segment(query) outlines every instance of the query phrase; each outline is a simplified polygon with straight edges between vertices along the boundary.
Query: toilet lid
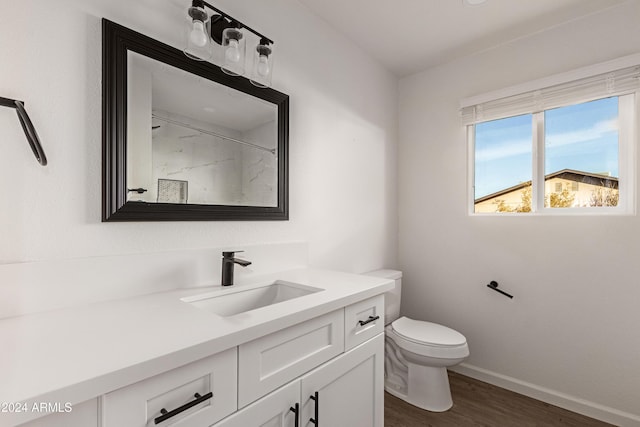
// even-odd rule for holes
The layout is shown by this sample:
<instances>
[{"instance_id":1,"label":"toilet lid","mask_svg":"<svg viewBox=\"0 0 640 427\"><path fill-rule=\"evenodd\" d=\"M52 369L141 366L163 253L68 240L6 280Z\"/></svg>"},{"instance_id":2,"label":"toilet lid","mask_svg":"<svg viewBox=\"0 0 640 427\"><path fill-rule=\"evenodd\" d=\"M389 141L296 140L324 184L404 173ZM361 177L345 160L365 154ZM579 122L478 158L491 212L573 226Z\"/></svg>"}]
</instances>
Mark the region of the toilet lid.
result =
<instances>
[{"instance_id":1,"label":"toilet lid","mask_svg":"<svg viewBox=\"0 0 640 427\"><path fill-rule=\"evenodd\" d=\"M429 322L410 319L406 317L402 317L391 323L395 332L408 340L429 345L444 346L459 346L466 344L466 338L460 333L450 328L437 324Z\"/></svg>"}]
</instances>

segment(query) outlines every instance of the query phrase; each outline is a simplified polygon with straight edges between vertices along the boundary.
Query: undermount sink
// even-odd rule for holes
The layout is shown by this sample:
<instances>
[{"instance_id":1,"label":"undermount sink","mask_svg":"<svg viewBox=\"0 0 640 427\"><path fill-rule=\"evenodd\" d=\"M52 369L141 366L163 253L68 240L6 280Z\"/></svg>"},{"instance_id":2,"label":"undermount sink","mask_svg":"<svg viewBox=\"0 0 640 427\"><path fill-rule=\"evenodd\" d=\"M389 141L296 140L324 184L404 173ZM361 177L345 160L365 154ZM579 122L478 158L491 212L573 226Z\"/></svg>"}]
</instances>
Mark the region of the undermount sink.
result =
<instances>
[{"instance_id":1,"label":"undermount sink","mask_svg":"<svg viewBox=\"0 0 640 427\"><path fill-rule=\"evenodd\" d=\"M289 282L276 281L265 285L252 287L244 289L241 287L237 289L222 290L222 295L218 292L183 298L182 301L190 303L193 306L226 317L246 312L290 300L321 291L324 289Z\"/></svg>"}]
</instances>

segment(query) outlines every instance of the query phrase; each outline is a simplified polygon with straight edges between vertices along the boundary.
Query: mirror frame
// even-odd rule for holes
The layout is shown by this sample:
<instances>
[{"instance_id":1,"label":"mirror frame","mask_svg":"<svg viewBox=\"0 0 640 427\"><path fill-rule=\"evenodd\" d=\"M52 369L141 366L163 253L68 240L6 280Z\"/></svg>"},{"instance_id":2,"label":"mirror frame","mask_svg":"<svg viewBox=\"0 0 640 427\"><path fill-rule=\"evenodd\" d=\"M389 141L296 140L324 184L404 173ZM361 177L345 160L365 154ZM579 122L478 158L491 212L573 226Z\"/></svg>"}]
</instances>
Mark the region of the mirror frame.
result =
<instances>
[{"instance_id":1,"label":"mirror frame","mask_svg":"<svg viewBox=\"0 0 640 427\"><path fill-rule=\"evenodd\" d=\"M288 166L289 96L271 88L257 88L245 77L227 75L217 66L211 63L191 60L180 50L103 18L102 23L102 185L102 221L195 221L278 220L288 220ZM220 205L153 203L138 201L127 201L127 71L128 51L134 52L269 102L276 105L278 119L277 128L278 184L277 207Z\"/></svg>"}]
</instances>

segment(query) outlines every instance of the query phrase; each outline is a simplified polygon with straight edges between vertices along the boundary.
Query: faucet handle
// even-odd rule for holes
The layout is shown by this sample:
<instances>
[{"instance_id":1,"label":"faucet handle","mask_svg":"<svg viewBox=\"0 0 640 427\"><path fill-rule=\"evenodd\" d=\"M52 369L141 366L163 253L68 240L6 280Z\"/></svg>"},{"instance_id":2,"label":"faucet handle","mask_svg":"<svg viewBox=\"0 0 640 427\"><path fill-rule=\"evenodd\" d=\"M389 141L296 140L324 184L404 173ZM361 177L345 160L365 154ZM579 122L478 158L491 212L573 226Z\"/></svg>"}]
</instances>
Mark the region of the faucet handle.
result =
<instances>
[{"instance_id":1,"label":"faucet handle","mask_svg":"<svg viewBox=\"0 0 640 427\"><path fill-rule=\"evenodd\" d=\"M234 251L223 251L222 253L223 257L227 258L228 257L235 257L233 256L237 253L241 253L246 251L243 250L238 250Z\"/></svg>"}]
</instances>

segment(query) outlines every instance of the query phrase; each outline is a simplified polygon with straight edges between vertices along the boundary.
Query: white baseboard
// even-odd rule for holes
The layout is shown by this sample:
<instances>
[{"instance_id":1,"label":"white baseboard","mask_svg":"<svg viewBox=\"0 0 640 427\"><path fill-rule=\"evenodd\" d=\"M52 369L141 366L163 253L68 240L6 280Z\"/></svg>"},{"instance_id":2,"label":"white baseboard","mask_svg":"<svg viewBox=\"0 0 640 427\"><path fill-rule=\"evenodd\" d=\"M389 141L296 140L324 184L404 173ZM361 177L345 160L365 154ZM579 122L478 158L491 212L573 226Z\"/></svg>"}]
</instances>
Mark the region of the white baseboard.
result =
<instances>
[{"instance_id":1,"label":"white baseboard","mask_svg":"<svg viewBox=\"0 0 640 427\"><path fill-rule=\"evenodd\" d=\"M491 384L580 414L596 419L622 427L640 427L640 416L595 403L543 387L471 365L464 363L448 369L457 373Z\"/></svg>"}]
</instances>

